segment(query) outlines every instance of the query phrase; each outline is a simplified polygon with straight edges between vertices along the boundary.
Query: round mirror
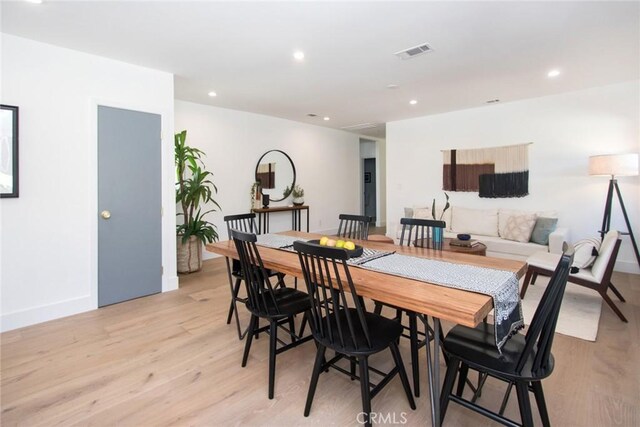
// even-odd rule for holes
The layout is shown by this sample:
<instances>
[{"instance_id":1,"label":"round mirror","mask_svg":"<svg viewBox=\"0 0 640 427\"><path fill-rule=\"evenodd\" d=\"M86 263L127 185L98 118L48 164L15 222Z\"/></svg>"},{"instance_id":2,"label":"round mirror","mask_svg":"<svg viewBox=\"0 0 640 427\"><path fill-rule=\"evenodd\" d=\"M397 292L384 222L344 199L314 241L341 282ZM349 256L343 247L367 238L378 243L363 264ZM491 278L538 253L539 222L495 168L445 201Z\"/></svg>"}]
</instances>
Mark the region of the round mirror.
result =
<instances>
[{"instance_id":1,"label":"round mirror","mask_svg":"<svg viewBox=\"0 0 640 427\"><path fill-rule=\"evenodd\" d=\"M288 155L280 150L271 150L263 154L256 167L255 176L255 181L260 182L262 194L268 194L270 200L275 202L284 200L288 197L295 184L296 174L294 163ZM288 187L288 193L284 192Z\"/></svg>"}]
</instances>

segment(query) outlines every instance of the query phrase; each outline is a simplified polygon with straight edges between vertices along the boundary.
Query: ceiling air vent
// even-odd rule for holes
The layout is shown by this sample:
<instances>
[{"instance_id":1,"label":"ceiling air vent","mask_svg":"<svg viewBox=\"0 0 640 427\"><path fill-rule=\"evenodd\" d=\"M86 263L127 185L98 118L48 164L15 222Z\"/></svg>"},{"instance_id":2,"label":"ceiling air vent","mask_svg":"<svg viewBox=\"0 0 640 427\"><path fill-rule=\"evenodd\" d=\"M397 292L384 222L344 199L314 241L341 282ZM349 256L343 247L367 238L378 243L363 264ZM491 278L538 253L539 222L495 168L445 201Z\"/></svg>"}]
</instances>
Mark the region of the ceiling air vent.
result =
<instances>
[{"instance_id":1,"label":"ceiling air vent","mask_svg":"<svg viewBox=\"0 0 640 427\"><path fill-rule=\"evenodd\" d=\"M434 50L426 43L413 47L394 53L397 56L402 59L410 59L422 54L430 52Z\"/></svg>"},{"instance_id":2,"label":"ceiling air vent","mask_svg":"<svg viewBox=\"0 0 640 427\"><path fill-rule=\"evenodd\" d=\"M349 131L358 130L368 129L377 127L379 125L375 123L363 123L359 124L341 127L341 129Z\"/></svg>"}]
</instances>

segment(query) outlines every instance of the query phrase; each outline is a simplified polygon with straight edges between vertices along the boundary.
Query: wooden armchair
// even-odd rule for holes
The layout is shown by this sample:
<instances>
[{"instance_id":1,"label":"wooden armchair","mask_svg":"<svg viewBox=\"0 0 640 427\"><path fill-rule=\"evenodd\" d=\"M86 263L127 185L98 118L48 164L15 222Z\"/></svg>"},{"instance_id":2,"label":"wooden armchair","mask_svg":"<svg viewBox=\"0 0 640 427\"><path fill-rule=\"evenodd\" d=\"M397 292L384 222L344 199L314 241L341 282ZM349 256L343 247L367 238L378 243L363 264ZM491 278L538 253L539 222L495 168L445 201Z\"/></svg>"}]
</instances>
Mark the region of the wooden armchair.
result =
<instances>
[{"instance_id":1,"label":"wooden armchair","mask_svg":"<svg viewBox=\"0 0 640 427\"><path fill-rule=\"evenodd\" d=\"M568 281L597 291L605 301L624 323L629 322L626 318L607 294L609 288L622 302L626 301L611 281L611 278L621 242L618 231L612 230L605 235L600 248L599 254L591 268L585 269L580 269L576 274L570 274ZM534 284L538 274L550 277L561 256L561 255L543 252L538 252L527 259L528 267L521 292L521 298L524 298L525 294L530 282Z\"/></svg>"}]
</instances>

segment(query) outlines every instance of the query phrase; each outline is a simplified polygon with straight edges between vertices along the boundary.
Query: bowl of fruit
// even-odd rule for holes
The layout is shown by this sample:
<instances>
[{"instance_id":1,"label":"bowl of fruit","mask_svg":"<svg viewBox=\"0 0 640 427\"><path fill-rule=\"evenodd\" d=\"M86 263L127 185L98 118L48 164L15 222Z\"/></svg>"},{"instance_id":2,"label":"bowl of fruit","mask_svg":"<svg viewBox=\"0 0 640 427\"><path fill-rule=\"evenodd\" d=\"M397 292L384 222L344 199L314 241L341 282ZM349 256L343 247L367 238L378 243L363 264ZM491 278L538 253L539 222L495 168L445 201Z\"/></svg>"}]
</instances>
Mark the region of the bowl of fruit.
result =
<instances>
[{"instance_id":1,"label":"bowl of fruit","mask_svg":"<svg viewBox=\"0 0 640 427\"><path fill-rule=\"evenodd\" d=\"M346 251L350 258L358 257L363 254L363 246L357 245L351 241L335 238L324 236L320 239L309 240L308 242L318 244L322 246L333 247L342 249Z\"/></svg>"}]
</instances>

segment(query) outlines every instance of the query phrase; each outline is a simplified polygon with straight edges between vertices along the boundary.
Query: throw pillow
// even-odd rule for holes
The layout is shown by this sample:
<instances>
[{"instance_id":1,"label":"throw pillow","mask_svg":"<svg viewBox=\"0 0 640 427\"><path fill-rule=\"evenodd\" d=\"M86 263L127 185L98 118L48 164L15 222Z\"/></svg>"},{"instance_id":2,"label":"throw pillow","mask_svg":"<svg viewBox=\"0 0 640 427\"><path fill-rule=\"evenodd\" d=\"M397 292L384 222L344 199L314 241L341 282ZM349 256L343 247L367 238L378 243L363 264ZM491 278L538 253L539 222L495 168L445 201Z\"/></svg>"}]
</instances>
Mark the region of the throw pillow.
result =
<instances>
[{"instance_id":1,"label":"throw pillow","mask_svg":"<svg viewBox=\"0 0 640 427\"><path fill-rule=\"evenodd\" d=\"M574 269L586 269L593 265L598 255L601 243L600 239L596 238L589 238L580 240L574 244L574 258L572 266L572 273L575 273Z\"/></svg>"},{"instance_id":2,"label":"throw pillow","mask_svg":"<svg viewBox=\"0 0 640 427\"><path fill-rule=\"evenodd\" d=\"M413 218L420 219L433 219L432 217L432 213L431 208L413 208Z\"/></svg>"},{"instance_id":3,"label":"throw pillow","mask_svg":"<svg viewBox=\"0 0 640 427\"><path fill-rule=\"evenodd\" d=\"M485 236L498 236L498 209L492 209L483 210L479 209L472 209L457 207L453 207L451 217L451 230L456 233L462 233Z\"/></svg>"},{"instance_id":4,"label":"throw pillow","mask_svg":"<svg viewBox=\"0 0 640 427\"><path fill-rule=\"evenodd\" d=\"M556 229L558 220L557 218L548 218L538 217L535 224L533 231L531 235L531 242L543 245L549 245L549 235Z\"/></svg>"},{"instance_id":5,"label":"throw pillow","mask_svg":"<svg viewBox=\"0 0 640 427\"><path fill-rule=\"evenodd\" d=\"M404 210L404 218L413 218L413 208L405 207Z\"/></svg>"},{"instance_id":6,"label":"throw pillow","mask_svg":"<svg viewBox=\"0 0 640 427\"><path fill-rule=\"evenodd\" d=\"M505 234L503 238L507 240L511 240L526 243L524 242L529 242L534 227L536 222L536 214L525 214L523 215L513 215L508 218L505 230Z\"/></svg>"}]
</instances>

